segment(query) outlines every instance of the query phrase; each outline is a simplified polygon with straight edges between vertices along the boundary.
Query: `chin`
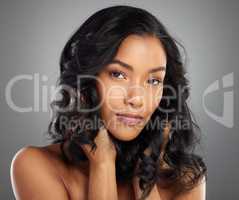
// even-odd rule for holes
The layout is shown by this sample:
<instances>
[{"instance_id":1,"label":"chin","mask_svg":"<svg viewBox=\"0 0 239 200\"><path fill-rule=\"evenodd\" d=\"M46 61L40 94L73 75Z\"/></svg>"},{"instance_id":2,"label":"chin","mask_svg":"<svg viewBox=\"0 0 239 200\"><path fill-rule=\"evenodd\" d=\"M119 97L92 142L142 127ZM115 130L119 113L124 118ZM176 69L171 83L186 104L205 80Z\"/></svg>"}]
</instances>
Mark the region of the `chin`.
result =
<instances>
[{"instance_id":1,"label":"chin","mask_svg":"<svg viewBox=\"0 0 239 200\"><path fill-rule=\"evenodd\" d=\"M136 138L140 133L141 132L136 129L133 130L125 128L120 128L116 130L114 129L110 129L109 127L109 131L112 136L119 140L124 141L130 141Z\"/></svg>"}]
</instances>

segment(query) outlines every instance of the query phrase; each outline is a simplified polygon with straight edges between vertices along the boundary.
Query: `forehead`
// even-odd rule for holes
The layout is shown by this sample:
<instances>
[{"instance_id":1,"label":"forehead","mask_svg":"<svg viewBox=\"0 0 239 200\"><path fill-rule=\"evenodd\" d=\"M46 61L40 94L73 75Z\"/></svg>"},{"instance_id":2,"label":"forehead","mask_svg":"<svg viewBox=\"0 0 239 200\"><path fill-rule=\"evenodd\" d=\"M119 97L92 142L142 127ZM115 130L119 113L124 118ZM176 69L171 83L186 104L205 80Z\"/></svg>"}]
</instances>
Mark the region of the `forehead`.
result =
<instances>
[{"instance_id":1,"label":"forehead","mask_svg":"<svg viewBox=\"0 0 239 200\"><path fill-rule=\"evenodd\" d=\"M145 67L166 66L166 55L163 46L158 38L151 36L147 36L131 35L124 39L119 48L115 57L116 58L133 65L134 66L141 66L143 65Z\"/></svg>"}]
</instances>

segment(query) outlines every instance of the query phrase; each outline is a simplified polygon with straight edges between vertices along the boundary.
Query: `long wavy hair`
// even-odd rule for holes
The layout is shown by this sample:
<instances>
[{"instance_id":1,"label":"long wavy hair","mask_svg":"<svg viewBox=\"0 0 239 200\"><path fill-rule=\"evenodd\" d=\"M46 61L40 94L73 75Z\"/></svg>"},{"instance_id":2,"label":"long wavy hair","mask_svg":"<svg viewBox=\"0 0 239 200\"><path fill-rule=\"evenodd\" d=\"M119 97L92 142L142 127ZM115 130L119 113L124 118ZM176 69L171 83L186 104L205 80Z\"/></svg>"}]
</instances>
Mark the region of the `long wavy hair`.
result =
<instances>
[{"instance_id":1,"label":"long wavy hair","mask_svg":"<svg viewBox=\"0 0 239 200\"><path fill-rule=\"evenodd\" d=\"M121 141L115 138L110 133L110 136L115 145L117 151L116 166L116 175L117 181L125 183L130 182L134 176L138 176L140 181L140 187L143 192L141 200L148 196L154 184L159 184L163 187L170 187L177 188L176 193L184 192L193 188L206 173L206 167L201 157L195 154L194 150L200 139L196 131L201 129L196 123L186 101L189 96L189 92L190 88L188 79L185 76L186 72L180 46L185 51L182 45L178 42L170 35L165 27L154 15L143 9L130 6L119 5L109 7L98 11L87 19L75 32L67 42L62 52L60 60L60 75L56 83L61 99L54 99L51 103L52 118L48 127L47 133L51 140L52 144L59 143L69 142L67 149L71 157L67 162L77 163L88 159L78 144L90 144L94 150L97 147L94 140L99 130L99 126L90 127L84 122L100 118L99 109L87 112L82 112L79 108L89 109L95 107L99 104L100 100L97 94L96 85L96 81L89 78L85 78L79 82L77 78L78 75L89 75L96 76L114 58L121 43L130 34L154 36L160 40L166 53L167 63L162 98L158 108L154 112L149 121L140 133L138 137L130 141ZM158 119L161 121L165 120L169 126L153 127L149 125ZM79 95L71 96L62 86L66 85ZM77 125L70 124L62 126L62 121L66 121L77 120ZM62 108L70 105L70 110L62 112ZM169 137L164 136L165 130L169 130ZM186 122L186 126L177 126ZM166 98L173 95L176 98ZM150 150L146 154L146 149Z\"/></svg>"}]
</instances>

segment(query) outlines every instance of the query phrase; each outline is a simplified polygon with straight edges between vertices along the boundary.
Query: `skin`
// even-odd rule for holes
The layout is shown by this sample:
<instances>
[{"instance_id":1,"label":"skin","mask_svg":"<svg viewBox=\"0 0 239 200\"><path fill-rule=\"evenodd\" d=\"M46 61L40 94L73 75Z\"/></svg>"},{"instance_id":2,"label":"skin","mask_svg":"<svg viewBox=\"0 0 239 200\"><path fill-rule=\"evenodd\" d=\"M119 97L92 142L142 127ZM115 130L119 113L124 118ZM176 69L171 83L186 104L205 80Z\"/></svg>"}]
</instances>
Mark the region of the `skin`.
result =
<instances>
[{"instance_id":1,"label":"skin","mask_svg":"<svg viewBox=\"0 0 239 200\"><path fill-rule=\"evenodd\" d=\"M110 134L119 139L124 141L128 141L136 138L159 104L162 96L162 84L155 85L149 80L156 79L164 80L165 74L165 70L161 70L151 74L148 73L149 70L160 66L166 66L166 58L165 53L159 40L150 36L142 36L131 35L124 40L115 56L115 60L119 60L133 67L131 71L116 63L112 63L106 66L103 71L99 73L98 78L99 82L97 85L98 91L102 101L101 110L101 117L104 122L104 127L101 128L95 140L97 147L95 153L90 152L90 146L86 145L81 146L87 156L89 161L85 162L78 166L67 164L61 159L59 144L50 145L43 147L26 147L18 151L14 157L11 166L11 179L14 193L17 200L59 199L60 200L76 199L101 200L120 200L135 199L140 196L140 192L137 178L134 179L131 185L121 185L116 183L115 166L116 151L109 137ZM140 114L144 117L144 121L140 125L134 126L127 126L119 122L114 114L118 112L123 112ZM201 183L189 192L174 198L174 200L205 200L205 180ZM159 185L155 185L147 200L171 200L173 189L162 189ZM112 69L122 71L124 75L119 74L112 76ZM167 129L164 133L165 144L167 140Z\"/></svg>"},{"instance_id":2,"label":"skin","mask_svg":"<svg viewBox=\"0 0 239 200\"><path fill-rule=\"evenodd\" d=\"M127 141L131 140L137 137L159 104L162 96L163 88L163 81L165 76L166 66L166 56L162 46L159 40L153 37L129 35L122 43L114 59L121 62L120 63L111 63L105 67L103 71L98 75L97 84L99 95L102 101L101 112L101 116L108 130L112 135L120 140ZM123 123L121 123L117 120L116 113L129 113L140 114L144 118L141 124L134 126L128 126ZM161 67L159 70L149 74L149 70L153 69ZM131 66L132 70L128 69L122 63L124 63Z\"/></svg>"}]
</instances>

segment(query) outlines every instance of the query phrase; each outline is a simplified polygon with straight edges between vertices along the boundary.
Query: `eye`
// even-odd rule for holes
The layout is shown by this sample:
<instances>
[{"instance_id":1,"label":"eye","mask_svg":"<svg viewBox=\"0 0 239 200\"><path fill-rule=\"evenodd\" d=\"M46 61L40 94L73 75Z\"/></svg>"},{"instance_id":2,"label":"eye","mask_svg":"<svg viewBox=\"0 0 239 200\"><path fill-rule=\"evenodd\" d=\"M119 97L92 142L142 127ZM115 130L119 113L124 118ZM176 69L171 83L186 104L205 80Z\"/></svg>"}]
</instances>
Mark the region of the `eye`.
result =
<instances>
[{"instance_id":1,"label":"eye","mask_svg":"<svg viewBox=\"0 0 239 200\"><path fill-rule=\"evenodd\" d=\"M153 85L159 85L164 82L162 80L153 78L154 79L149 80L148 82L152 83L153 82L152 86Z\"/></svg>"},{"instance_id":2,"label":"eye","mask_svg":"<svg viewBox=\"0 0 239 200\"><path fill-rule=\"evenodd\" d=\"M111 77L117 77L118 78L121 75L122 78L122 74L124 79L124 76L126 76L124 72L118 71L117 70L113 70L109 72L109 74ZM121 79L121 78L120 78Z\"/></svg>"}]
</instances>

